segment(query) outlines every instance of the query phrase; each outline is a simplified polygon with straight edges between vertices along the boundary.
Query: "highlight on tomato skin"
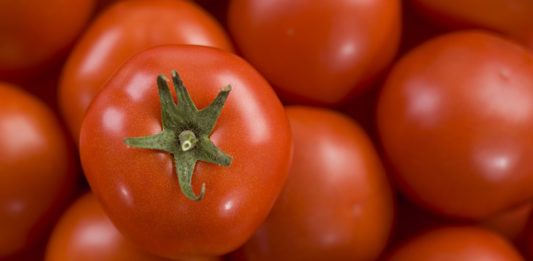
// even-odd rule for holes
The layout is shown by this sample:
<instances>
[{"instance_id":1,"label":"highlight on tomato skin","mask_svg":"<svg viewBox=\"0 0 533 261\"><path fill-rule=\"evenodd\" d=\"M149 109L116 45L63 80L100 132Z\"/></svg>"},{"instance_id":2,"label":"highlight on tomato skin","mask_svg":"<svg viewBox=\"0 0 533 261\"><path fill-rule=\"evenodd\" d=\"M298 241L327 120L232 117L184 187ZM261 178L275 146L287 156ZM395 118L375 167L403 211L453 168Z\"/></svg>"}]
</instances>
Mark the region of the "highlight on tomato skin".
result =
<instances>
[{"instance_id":1,"label":"highlight on tomato skin","mask_svg":"<svg viewBox=\"0 0 533 261\"><path fill-rule=\"evenodd\" d=\"M75 158L73 149L55 114L41 101L12 84L0 83L0 234L0 259L7 258L30 250L42 241L50 230L74 191L77 178Z\"/></svg>"},{"instance_id":2,"label":"highlight on tomato skin","mask_svg":"<svg viewBox=\"0 0 533 261\"><path fill-rule=\"evenodd\" d=\"M334 107L346 102L372 85L392 62L398 48L401 32L401 0L354 1L350 0L319 0L315 1L297 0L286 1L282 0L234 0L229 2L228 15L228 27L239 51L272 85L282 100L286 103L316 105Z\"/></svg>"},{"instance_id":3,"label":"highlight on tomato skin","mask_svg":"<svg viewBox=\"0 0 533 261\"><path fill-rule=\"evenodd\" d=\"M507 241L502 237L488 230L472 226L444 226L433 229L421 233L406 241L390 253L384 260L387 261L424 261L429 260L458 261L484 260L499 261L525 261L524 257Z\"/></svg>"},{"instance_id":4,"label":"highlight on tomato skin","mask_svg":"<svg viewBox=\"0 0 533 261\"><path fill-rule=\"evenodd\" d=\"M283 106L266 80L244 60L232 53L215 48L187 45L167 45L147 49L129 59L108 81L92 103L83 121L80 138L80 155L84 171L92 190L101 201L109 217L123 235L145 250L156 255L176 259L200 256L218 256L231 252L243 244L257 229L266 218L285 182L291 157L292 137L289 124ZM201 116L195 119L177 117L186 101L167 98L162 103L159 84L169 79L168 88L175 98L177 77L173 77L173 69L178 74L192 101L200 113L212 103L220 92L231 86L231 91L208 138L209 142L232 158L230 166L215 164L208 156L198 161L191 176L183 178L176 169L189 170L169 152L131 146L124 142L126 138L151 136L163 132L163 117L174 117L200 138L206 123ZM174 152L186 157L199 155L196 147L191 151ZM168 136L175 139L181 136L176 132ZM182 193L184 183L188 193ZM195 111L188 104L187 110ZM162 143L160 148L169 148Z\"/></svg>"},{"instance_id":5,"label":"highlight on tomato skin","mask_svg":"<svg viewBox=\"0 0 533 261\"><path fill-rule=\"evenodd\" d=\"M236 253L232 256L234 260L258 261L275 260L375 260L383 251L390 235L393 220L394 202L392 190L379 158L372 143L361 127L344 115L327 109L301 106L287 106L286 110L294 137L294 154L286 184L268 218L247 243Z\"/></svg>"},{"instance_id":6,"label":"highlight on tomato skin","mask_svg":"<svg viewBox=\"0 0 533 261\"><path fill-rule=\"evenodd\" d=\"M480 220L509 208L527 202L533 195L533 180L529 159L533 157L533 141L530 137L533 124L533 54L520 45L487 31L460 31L437 37L421 45L400 59L393 68L380 92L376 117L380 142L399 190L412 201L440 215L466 220Z\"/></svg>"},{"instance_id":7,"label":"highlight on tomato skin","mask_svg":"<svg viewBox=\"0 0 533 261\"><path fill-rule=\"evenodd\" d=\"M58 92L61 112L66 121L76 144L79 140L79 132L83 118L91 102L100 90L105 82L121 64L131 56L145 49L159 45L174 44L203 45L233 51L233 46L227 34L219 23L206 11L192 1L180 0L139 0L135 1L119 1L106 8L89 26L70 54L61 74L60 83Z\"/></svg>"}]
</instances>

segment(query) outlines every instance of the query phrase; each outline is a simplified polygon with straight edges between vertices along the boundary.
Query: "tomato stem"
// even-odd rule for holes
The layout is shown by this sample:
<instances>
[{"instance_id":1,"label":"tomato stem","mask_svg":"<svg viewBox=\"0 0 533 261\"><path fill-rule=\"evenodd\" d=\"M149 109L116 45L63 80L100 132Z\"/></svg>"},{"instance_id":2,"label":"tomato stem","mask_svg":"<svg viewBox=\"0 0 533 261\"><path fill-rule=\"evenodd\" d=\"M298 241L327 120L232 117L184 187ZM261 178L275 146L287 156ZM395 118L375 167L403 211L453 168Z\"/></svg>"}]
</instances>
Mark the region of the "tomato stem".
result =
<instances>
[{"instance_id":1,"label":"tomato stem","mask_svg":"<svg viewBox=\"0 0 533 261\"><path fill-rule=\"evenodd\" d=\"M130 147L146 149L164 150L173 156L181 191L186 197L192 200L201 200L205 192L205 182L202 186L200 194L196 196L192 189L191 181L195 166L198 160L216 164L222 166L229 166L233 158L218 148L209 138L231 89L229 85L222 88L210 105L201 110L197 109L177 72L172 70L172 78L177 96L178 105L174 101L167 83L168 79L162 74L158 76L157 81L161 106L162 132L150 136L125 138L124 143Z\"/></svg>"},{"instance_id":2,"label":"tomato stem","mask_svg":"<svg viewBox=\"0 0 533 261\"><path fill-rule=\"evenodd\" d=\"M180 133L178 137L179 137L179 139L182 151L188 151L194 147L198 141L195 134L191 131L189 130L185 130Z\"/></svg>"}]
</instances>

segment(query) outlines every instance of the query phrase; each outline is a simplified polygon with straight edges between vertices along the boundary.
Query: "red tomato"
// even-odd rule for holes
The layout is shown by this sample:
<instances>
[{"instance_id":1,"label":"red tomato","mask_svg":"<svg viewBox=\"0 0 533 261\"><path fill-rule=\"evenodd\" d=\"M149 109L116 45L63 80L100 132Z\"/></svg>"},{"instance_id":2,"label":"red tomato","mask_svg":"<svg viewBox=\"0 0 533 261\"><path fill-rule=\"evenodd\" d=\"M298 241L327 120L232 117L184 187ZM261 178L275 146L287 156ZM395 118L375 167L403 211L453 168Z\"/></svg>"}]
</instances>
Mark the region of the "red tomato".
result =
<instances>
[{"instance_id":1,"label":"red tomato","mask_svg":"<svg viewBox=\"0 0 533 261\"><path fill-rule=\"evenodd\" d=\"M533 202L526 202L525 204L519 205L496 214L482 221L480 224L485 227L491 229L496 232L514 242L522 242L524 235L530 215L533 213Z\"/></svg>"},{"instance_id":2,"label":"red tomato","mask_svg":"<svg viewBox=\"0 0 533 261\"><path fill-rule=\"evenodd\" d=\"M112 221L122 233L150 252L170 258L182 258L198 256L217 256L230 252L244 243L264 221L281 189L287 175L291 151L291 136L290 129L283 107L266 81L246 62L233 54L214 48L181 45L153 48L145 51L132 58L112 77L91 105L83 123L80 139L80 150L83 167L92 189L101 200ZM175 167L184 166L182 161L175 161L179 166L173 166L173 159L169 154L161 151L129 147L124 144L124 138L145 136L160 133L162 129L162 113L156 82L156 76L162 73L168 75L172 69L177 69L197 108L203 108L210 104L223 86L231 85L232 90L210 137L213 143L233 158L230 167L223 167L201 161L197 163L192 180L192 190L197 196L205 183L206 191L202 200L193 201L183 195L177 178ZM184 128L195 132L200 127L200 123L190 123ZM187 122L195 120L186 117Z\"/></svg>"},{"instance_id":3,"label":"red tomato","mask_svg":"<svg viewBox=\"0 0 533 261\"><path fill-rule=\"evenodd\" d=\"M370 85L392 60L398 47L401 23L400 14L400 1L396 0L355 1L349 0L318 0L314 1L300 0L287 1L283 0L235 0L230 2L228 17L229 29L240 51L274 86L283 99L293 102L302 102L332 105L341 103Z\"/></svg>"},{"instance_id":4,"label":"red tomato","mask_svg":"<svg viewBox=\"0 0 533 261\"><path fill-rule=\"evenodd\" d=\"M119 66L130 56L149 47L166 44L189 44L211 46L227 50L232 50L231 43L223 29L209 14L192 2L180 0L142 0L117 2L98 17L79 41L69 58L62 73L59 90L60 108L77 143L82 120L88 107L105 82Z\"/></svg>"},{"instance_id":5,"label":"red tomato","mask_svg":"<svg viewBox=\"0 0 533 261\"><path fill-rule=\"evenodd\" d=\"M75 167L73 153L67 141L66 134L62 129L55 115L40 101L13 86L0 82L0 232L0 259L24 250L43 238L73 191L75 184Z\"/></svg>"},{"instance_id":6,"label":"red tomato","mask_svg":"<svg viewBox=\"0 0 533 261\"><path fill-rule=\"evenodd\" d=\"M428 231L413 238L396 249L392 253L386 260L389 261L426 261L430 260L449 261L468 261L479 260L502 261L524 261L523 257L504 239L490 231L475 227L459 226L450 226Z\"/></svg>"},{"instance_id":7,"label":"red tomato","mask_svg":"<svg viewBox=\"0 0 533 261\"><path fill-rule=\"evenodd\" d=\"M468 31L449 34L435 39L419 47L401 59L394 67L383 88L378 101L377 118L379 136L401 191L413 201L441 214L457 218L479 219L524 202L533 197L533 169L529 161L533 156L533 140L530 133L533 128L533 57L530 52L517 45L506 40L484 32Z\"/></svg>"},{"instance_id":8,"label":"red tomato","mask_svg":"<svg viewBox=\"0 0 533 261\"><path fill-rule=\"evenodd\" d=\"M286 184L269 217L257 232L247 243L242 251L247 261L264 260L375 260L384 248L389 236L393 217L393 201L391 189L377 154L370 140L361 128L348 118L332 111L308 107L288 107L287 112L293 133L294 141L294 156Z\"/></svg>"},{"instance_id":9,"label":"red tomato","mask_svg":"<svg viewBox=\"0 0 533 261\"><path fill-rule=\"evenodd\" d=\"M115 261L119 260L130 261L158 261L169 260L159 257L153 256L140 250L130 242L124 238L111 222L94 195L90 192L81 197L65 212L54 230L47 247L46 261L62 261L66 260L87 261ZM220 260L219 258L204 258L195 260L215 261Z\"/></svg>"},{"instance_id":10,"label":"red tomato","mask_svg":"<svg viewBox=\"0 0 533 261\"><path fill-rule=\"evenodd\" d=\"M66 51L67 47L74 42L75 38L80 34L90 17L95 4L95 0L18 0L10 1L0 1L0 78L4 79L16 76L28 77L28 70L32 71L50 62Z\"/></svg>"},{"instance_id":11,"label":"red tomato","mask_svg":"<svg viewBox=\"0 0 533 261\"><path fill-rule=\"evenodd\" d=\"M426 0L411 0L421 12L430 18L450 28L481 28L488 29L505 34L519 40L533 49L533 19L530 17L533 12L533 1L529 0Z\"/></svg>"}]
</instances>

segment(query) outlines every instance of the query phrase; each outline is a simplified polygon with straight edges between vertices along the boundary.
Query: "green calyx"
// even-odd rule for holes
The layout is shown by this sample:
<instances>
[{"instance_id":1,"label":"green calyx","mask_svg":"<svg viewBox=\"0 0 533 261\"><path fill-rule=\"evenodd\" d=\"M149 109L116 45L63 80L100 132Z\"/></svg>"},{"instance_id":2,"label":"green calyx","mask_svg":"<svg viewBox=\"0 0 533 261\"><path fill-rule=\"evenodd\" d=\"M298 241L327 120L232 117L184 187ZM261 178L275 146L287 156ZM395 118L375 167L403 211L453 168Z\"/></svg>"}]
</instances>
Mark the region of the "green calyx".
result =
<instances>
[{"instance_id":1,"label":"green calyx","mask_svg":"<svg viewBox=\"0 0 533 261\"><path fill-rule=\"evenodd\" d=\"M196 196L192 189L191 181L195 165L198 160L213 163L222 166L229 166L232 161L232 157L221 150L213 144L209 138L231 89L229 85L222 88L211 104L202 110L198 110L182 82L177 72L172 70L172 78L178 102L176 104L173 99L169 88L167 84L168 79L162 74L158 76L157 82L161 106L162 123L163 129L160 133L150 136L125 138L124 143L130 147L160 150L168 152L173 156L176 170L181 190L184 195L190 199L197 201L203 198L205 191L205 182L202 186L200 195Z\"/></svg>"}]
</instances>

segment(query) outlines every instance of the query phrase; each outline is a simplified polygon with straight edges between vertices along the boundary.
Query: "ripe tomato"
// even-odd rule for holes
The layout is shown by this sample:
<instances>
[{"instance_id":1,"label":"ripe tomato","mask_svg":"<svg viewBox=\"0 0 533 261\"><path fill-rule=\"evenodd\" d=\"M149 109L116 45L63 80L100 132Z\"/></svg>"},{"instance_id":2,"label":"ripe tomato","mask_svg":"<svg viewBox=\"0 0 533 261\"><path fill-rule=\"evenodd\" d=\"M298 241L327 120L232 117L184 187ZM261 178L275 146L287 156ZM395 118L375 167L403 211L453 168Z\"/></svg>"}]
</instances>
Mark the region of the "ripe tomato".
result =
<instances>
[{"instance_id":1,"label":"ripe tomato","mask_svg":"<svg viewBox=\"0 0 533 261\"><path fill-rule=\"evenodd\" d=\"M378 132L386 155L389 160L401 191L413 201L439 213L452 217L479 219L524 202L533 196L533 178L530 160L533 156L533 140L530 133L533 128L533 56L526 49L499 37L479 31L469 31L449 34L430 41L405 56L395 65L380 94L377 111Z\"/></svg>"},{"instance_id":2,"label":"ripe tomato","mask_svg":"<svg viewBox=\"0 0 533 261\"><path fill-rule=\"evenodd\" d=\"M59 90L60 107L63 115L67 122L74 138L78 142L81 123L88 107L105 82L119 66L130 56L149 47L166 44L189 44L211 46L227 50L232 50L231 43L223 29L209 14L192 2L181 0L142 0L138 1L124 1L116 3L110 7L94 21L78 43L69 57L61 76Z\"/></svg>"},{"instance_id":3,"label":"ripe tomato","mask_svg":"<svg viewBox=\"0 0 533 261\"><path fill-rule=\"evenodd\" d=\"M0 259L24 250L43 238L73 191L75 184L75 168L73 152L67 143L66 133L62 129L56 117L43 103L15 87L4 83L0 83L0 232Z\"/></svg>"},{"instance_id":4,"label":"ripe tomato","mask_svg":"<svg viewBox=\"0 0 533 261\"><path fill-rule=\"evenodd\" d=\"M95 4L94 0L18 0L14 1L0 1L0 79L14 78L14 74L26 77L29 70L34 70L57 58L62 54L81 32L84 28L90 17Z\"/></svg>"},{"instance_id":5,"label":"ripe tomato","mask_svg":"<svg viewBox=\"0 0 533 261\"><path fill-rule=\"evenodd\" d=\"M449 226L428 231L417 236L408 241L393 251L386 261L425 261L429 260L450 261L466 261L479 260L502 261L522 261L524 260L513 246L504 239L490 231L475 227L461 226Z\"/></svg>"},{"instance_id":6,"label":"ripe tomato","mask_svg":"<svg viewBox=\"0 0 533 261\"><path fill-rule=\"evenodd\" d=\"M229 29L240 51L272 84L282 98L292 102L303 102L333 105L341 103L370 85L392 60L398 47L401 23L400 14L400 1L396 0L355 1L349 0L317 0L313 1L301 0L272 0L268 1L256 0L232 0L229 5L228 18Z\"/></svg>"},{"instance_id":7,"label":"ripe tomato","mask_svg":"<svg viewBox=\"0 0 533 261\"><path fill-rule=\"evenodd\" d=\"M430 0L411 0L421 12L430 18L449 28L481 28L488 29L505 34L519 40L528 46L533 50L533 19L530 18L533 11L533 2L530 0Z\"/></svg>"},{"instance_id":8,"label":"ripe tomato","mask_svg":"<svg viewBox=\"0 0 533 261\"><path fill-rule=\"evenodd\" d=\"M162 258L151 255L142 251L122 236L111 222L94 195L91 193L87 193L78 199L63 215L54 230L48 244L46 256L46 261L62 261L66 260L89 261L115 261L119 260L136 261L161 261L169 259ZM196 260L215 261L220 260L219 258L205 258Z\"/></svg>"},{"instance_id":9,"label":"ripe tomato","mask_svg":"<svg viewBox=\"0 0 533 261\"><path fill-rule=\"evenodd\" d=\"M498 213L480 222L483 227L488 228L494 231L507 238L513 242L521 242L523 239L529 218L533 212L533 202L529 201L525 203L506 210Z\"/></svg>"},{"instance_id":10,"label":"ripe tomato","mask_svg":"<svg viewBox=\"0 0 533 261\"><path fill-rule=\"evenodd\" d=\"M245 245L242 250L245 260L251 261L260 260L375 260L380 254L388 239L393 218L393 201L391 189L377 154L370 140L361 128L348 118L332 111L308 107L288 107L287 112L294 138L294 156L285 187L266 221Z\"/></svg>"},{"instance_id":11,"label":"ripe tomato","mask_svg":"<svg viewBox=\"0 0 533 261\"><path fill-rule=\"evenodd\" d=\"M130 59L106 84L89 109L82 126L80 141L81 160L91 188L101 200L104 208L119 230L137 244L155 254L171 258L185 258L197 256L218 256L229 252L241 245L250 237L265 219L281 189L287 175L291 151L291 133L284 109L267 82L247 62L232 54L215 48L182 45L157 47L144 51ZM176 178L176 168L183 167L186 161L176 160L174 167L172 157L166 152L126 146L124 139L162 133L162 111L156 83L157 74L167 74L177 68L197 108L203 108L212 102L222 86L231 85L232 91L224 106L210 138L222 151L233 157L231 166L223 167L202 161L197 162L189 192L198 195L205 185L205 195L202 200L194 201L184 196L186 190L180 191L181 178ZM187 123L181 127L197 134L203 123L190 123L195 119L187 117L179 117ZM173 141L176 147L184 146L184 142ZM178 106L184 106L188 103L179 99ZM174 141L179 133L170 132ZM159 77L159 83L166 81ZM178 112L189 111L182 108Z\"/></svg>"}]
</instances>

